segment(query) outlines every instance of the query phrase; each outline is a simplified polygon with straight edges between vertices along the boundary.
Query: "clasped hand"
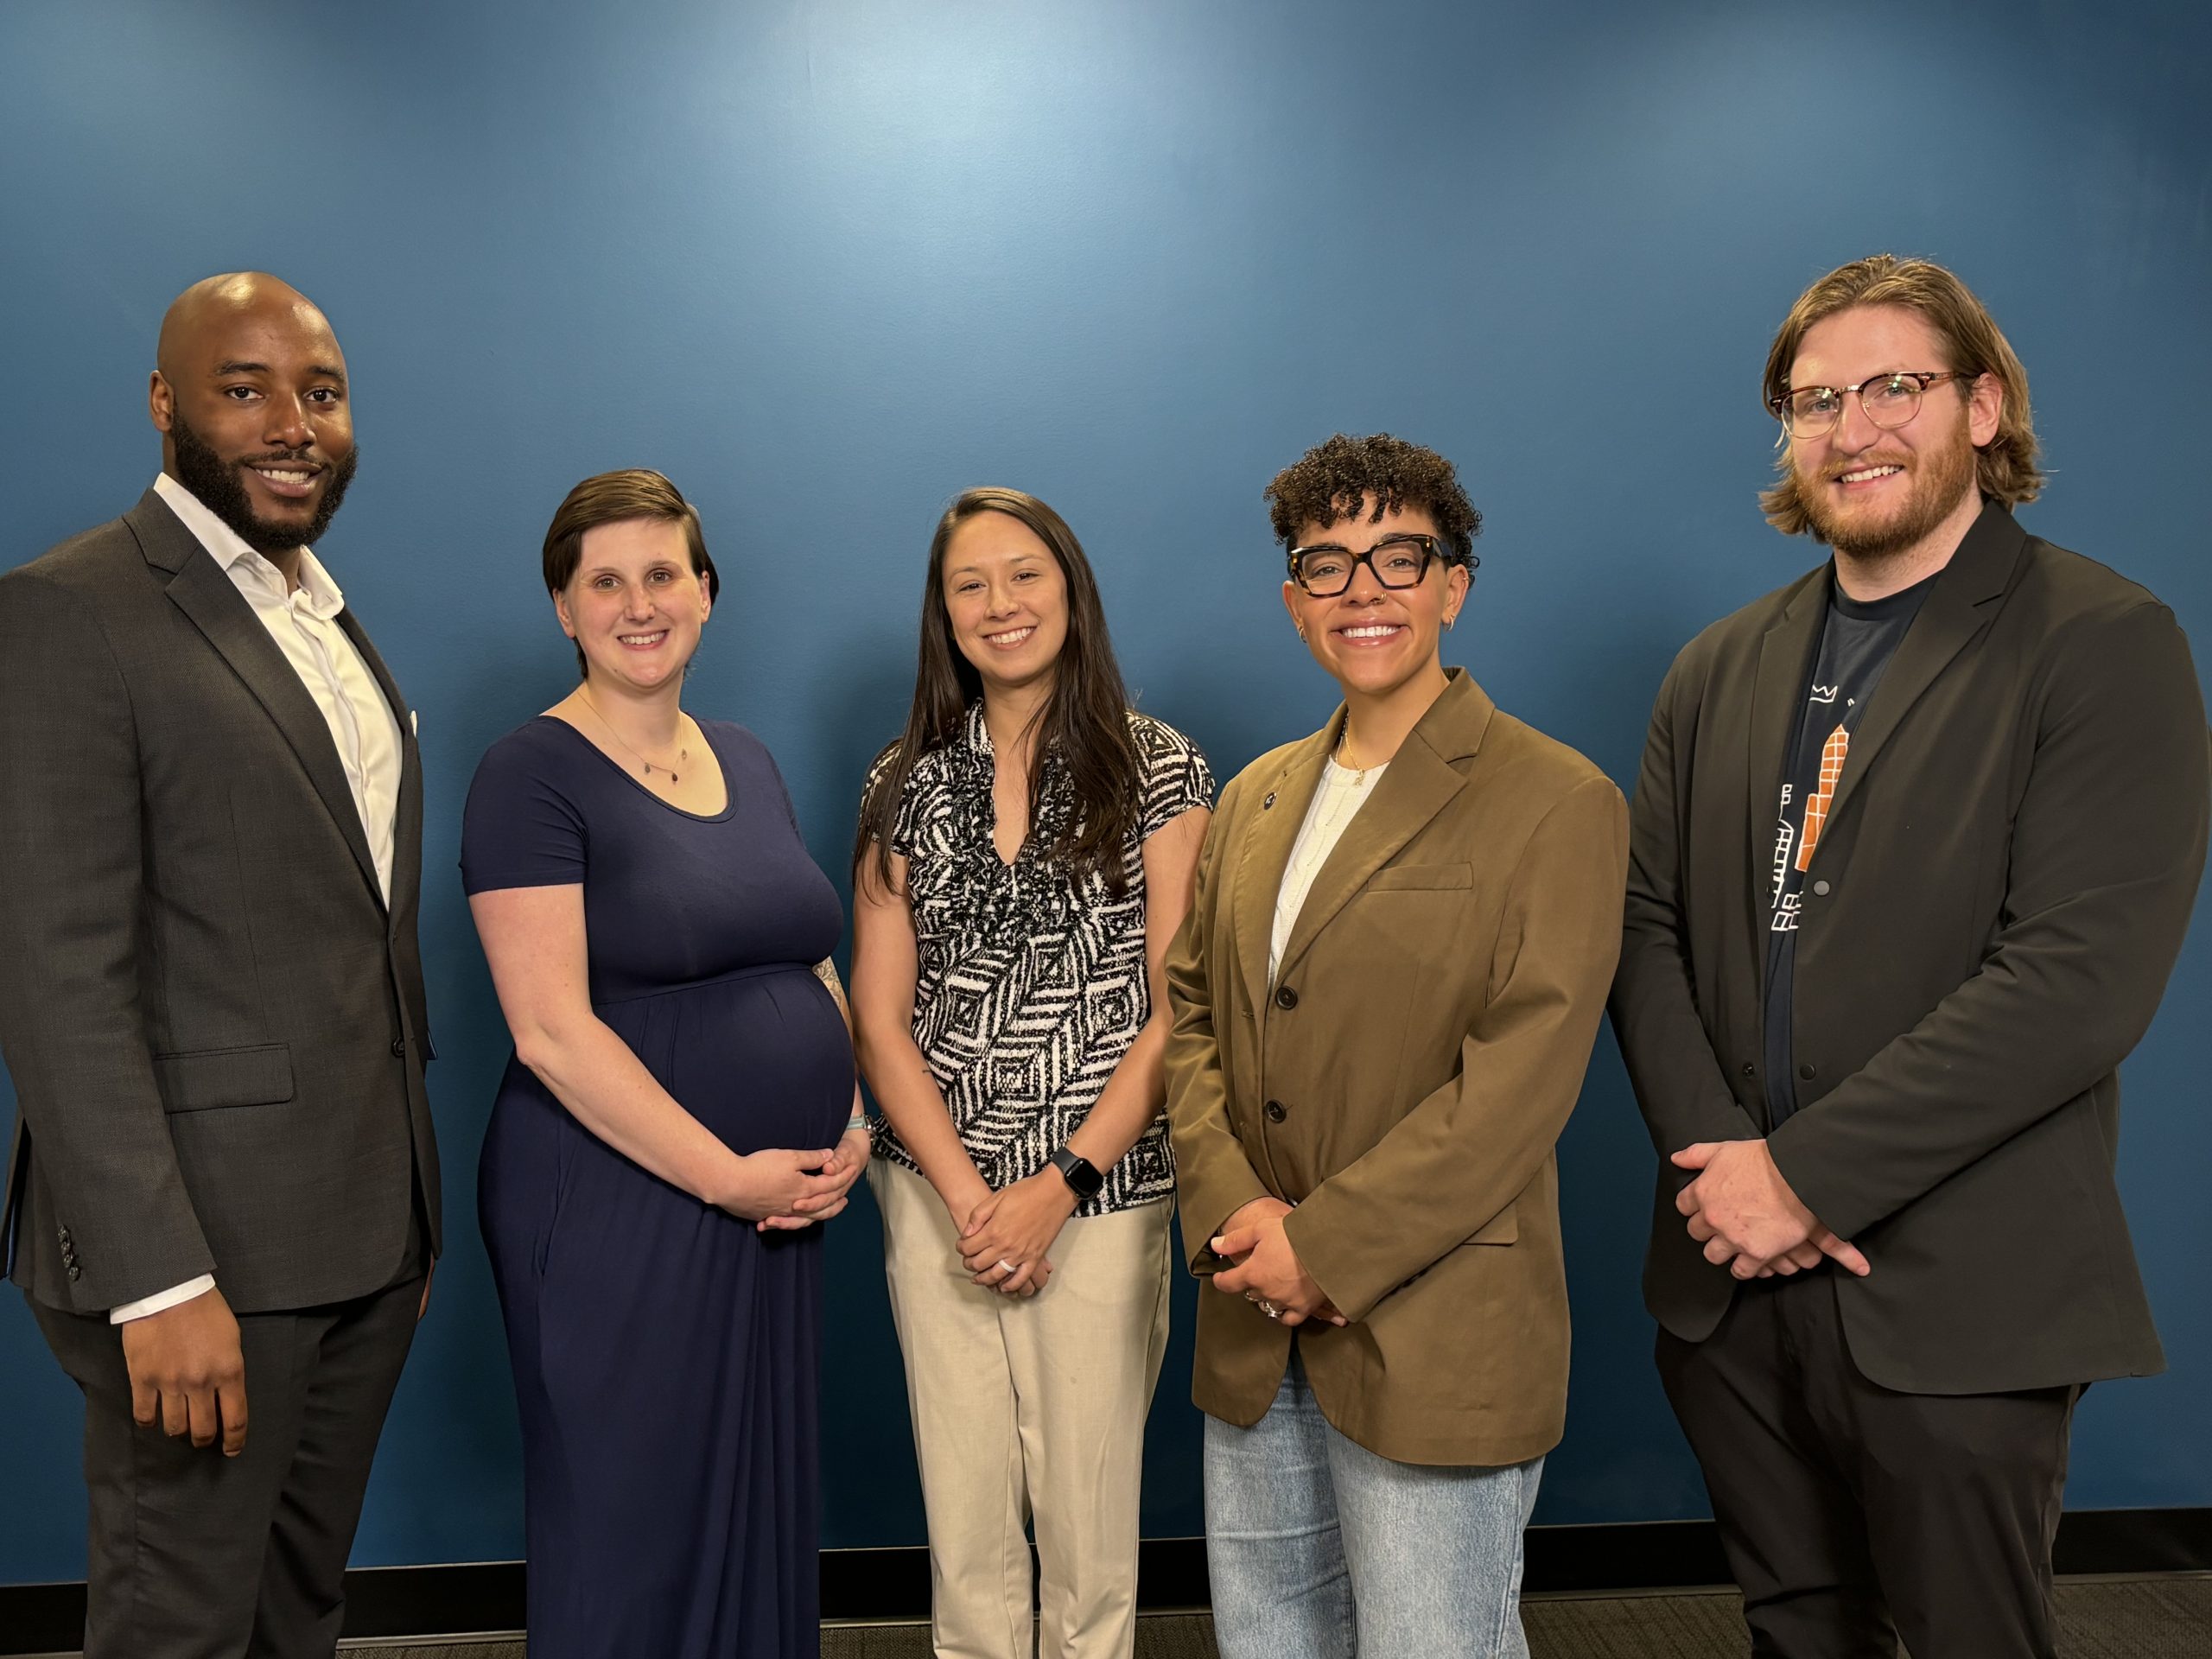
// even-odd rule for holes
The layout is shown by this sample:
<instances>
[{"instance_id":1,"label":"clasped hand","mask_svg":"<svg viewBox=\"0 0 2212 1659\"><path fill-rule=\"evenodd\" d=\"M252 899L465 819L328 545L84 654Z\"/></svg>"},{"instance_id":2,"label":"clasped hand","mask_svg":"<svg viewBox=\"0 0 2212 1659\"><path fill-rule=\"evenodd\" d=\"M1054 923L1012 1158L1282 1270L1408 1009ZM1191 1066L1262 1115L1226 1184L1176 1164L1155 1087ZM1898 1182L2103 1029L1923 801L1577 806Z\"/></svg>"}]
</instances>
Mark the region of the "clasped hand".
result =
<instances>
[{"instance_id":1,"label":"clasped hand","mask_svg":"<svg viewBox=\"0 0 2212 1659\"><path fill-rule=\"evenodd\" d=\"M1677 1167L1699 1173L1678 1194L1675 1208L1685 1217L1689 1236L1701 1243L1707 1261L1727 1268L1736 1279L1792 1275L1827 1258L1861 1277L1872 1270L1863 1253L1826 1227L1798 1198L1782 1175L1764 1140L1695 1143L1672 1154L1671 1162Z\"/></svg>"},{"instance_id":2,"label":"clasped hand","mask_svg":"<svg viewBox=\"0 0 2212 1659\"><path fill-rule=\"evenodd\" d=\"M834 1149L824 1151L768 1149L739 1158L742 1183L739 1194L721 1206L755 1224L757 1231L799 1230L837 1215L846 1207L851 1188L867 1166L872 1141L866 1125L846 1129Z\"/></svg>"},{"instance_id":3,"label":"clasped hand","mask_svg":"<svg viewBox=\"0 0 2212 1659\"><path fill-rule=\"evenodd\" d=\"M978 1200L959 1227L959 1251L974 1282L1008 1294L1032 1295L1043 1287L1053 1270L1047 1254L1077 1205L1074 1192L1057 1169L1047 1167Z\"/></svg>"},{"instance_id":4,"label":"clasped hand","mask_svg":"<svg viewBox=\"0 0 2212 1659\"><path fill-rule=\"evenodd\" d=\"M1291 1328L1313 1319L1341 1327L1348 1323L1303 1268L1283 1226L1294 1206L1271 1196L1250 1200L1234 1213L1209 1246L1213 1254L1234 1264L1213 1274L1214 1288L1226 1294L1243 1295Z\"/></svg>"}]
</instances>

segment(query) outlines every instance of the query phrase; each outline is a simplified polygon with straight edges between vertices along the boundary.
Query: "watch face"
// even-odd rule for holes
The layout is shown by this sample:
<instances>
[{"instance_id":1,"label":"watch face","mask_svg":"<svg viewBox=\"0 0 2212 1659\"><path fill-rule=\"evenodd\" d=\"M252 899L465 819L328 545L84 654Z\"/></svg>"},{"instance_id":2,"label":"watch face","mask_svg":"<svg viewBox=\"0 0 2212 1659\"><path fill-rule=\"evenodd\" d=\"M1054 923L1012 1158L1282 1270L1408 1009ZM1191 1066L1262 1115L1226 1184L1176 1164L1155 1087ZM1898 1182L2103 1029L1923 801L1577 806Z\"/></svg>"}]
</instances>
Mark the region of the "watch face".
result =
<instances>
[{"instance_id":1,"label":"watch face","mask_svg":"<svg viewBox=\"0 0 2212 1659\"><path fill-rule=\"evenodd\" d=\"M1096 1196L1103 1185L1103 1176L1096 1167L1077 1154L1065 1149L1054 1156L1053 1162L1060 1170L1071 1188L1079 1198L1086 1200Z\"/></svg>"}]
</instances>

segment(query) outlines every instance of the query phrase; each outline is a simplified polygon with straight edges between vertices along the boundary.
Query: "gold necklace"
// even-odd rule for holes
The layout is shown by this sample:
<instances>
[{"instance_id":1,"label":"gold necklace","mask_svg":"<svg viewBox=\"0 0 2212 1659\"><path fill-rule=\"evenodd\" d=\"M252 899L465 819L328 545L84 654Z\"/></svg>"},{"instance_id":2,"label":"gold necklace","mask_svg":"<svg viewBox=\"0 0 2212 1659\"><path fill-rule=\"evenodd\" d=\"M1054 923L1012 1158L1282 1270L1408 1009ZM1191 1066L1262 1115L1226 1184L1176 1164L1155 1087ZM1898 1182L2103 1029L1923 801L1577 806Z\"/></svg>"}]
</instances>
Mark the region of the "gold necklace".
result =
<instances>
[{"instance_id":1,"label":"gold necklace","mask_svg":"<svg viewBox=\"0 0 2212 1659\"><path fill-rule=\"evenodd\" d=\"M616 742L639 762L644 775L649 781L655 770L666 772L673 785L680 782L680 774L674 767L650 760L627 743L596 705L588 689L580 687L578 694ZM679 746L677 765L689 765L689 749Z\"/></svg>"},{"instance_id":2,"label":"gold necklace","mask_svg":"<svg viewBox=\"0 0 2212 1659\"><path fill-rule=\"evenodd\" d=\"M1340 732L1338 742L1335 747L1334 758L1340 769L1351 772L1355 788L1363 785L1367 772L1373 768L1358 766L1346 760L1346 743L1349 734L1349 720Z\"/></svg>"}]
</instances>

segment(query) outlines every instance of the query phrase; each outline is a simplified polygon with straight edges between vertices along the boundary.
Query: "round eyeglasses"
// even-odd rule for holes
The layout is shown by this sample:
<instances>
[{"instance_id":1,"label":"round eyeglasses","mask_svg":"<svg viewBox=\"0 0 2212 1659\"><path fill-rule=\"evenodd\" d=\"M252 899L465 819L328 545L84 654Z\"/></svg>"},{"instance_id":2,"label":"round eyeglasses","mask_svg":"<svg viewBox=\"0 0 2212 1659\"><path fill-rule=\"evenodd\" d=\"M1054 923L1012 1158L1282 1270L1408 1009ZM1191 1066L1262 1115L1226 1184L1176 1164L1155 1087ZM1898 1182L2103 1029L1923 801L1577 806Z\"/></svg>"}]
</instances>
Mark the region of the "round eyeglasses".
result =
<instances>
[{"instance_id":1,"label":"round eyeglasses","mask_svg":"<svg viewBox=\"0 0 2212 1659\"><path fill-rule=\"evenodd\" d=\"M1947 381L1978 378L1966 372L1897 372L1846 387L1808 386L1793 389L1769 400L1768 406L1790 437L1802 439L1823 435L1834 429L1842 417L1847 396L1856 395L1864 413L1875 427L1889 430L1908 424L1917 414L1926 389Z\"/></svg>"},{"instance_id":2,"label":"round eyeglasses","mask_svg":"<svg viewBox=\"0 0 2212 1659\"><path fill-rule=\"evenodd\" d=\"M1433 561L1453 562L1455 556L1435 536L1404 531L1385 537L1359 554L1332 543L1292 548L1287 556L1290 578L1313 597L1335 597L1348 589L1358 565L1365 564L1379 585L1387 589L1406 589L1420 585ZM1478 563L1471 553L1464 561L1471 573Z\"/></svg>"}]
</instances>

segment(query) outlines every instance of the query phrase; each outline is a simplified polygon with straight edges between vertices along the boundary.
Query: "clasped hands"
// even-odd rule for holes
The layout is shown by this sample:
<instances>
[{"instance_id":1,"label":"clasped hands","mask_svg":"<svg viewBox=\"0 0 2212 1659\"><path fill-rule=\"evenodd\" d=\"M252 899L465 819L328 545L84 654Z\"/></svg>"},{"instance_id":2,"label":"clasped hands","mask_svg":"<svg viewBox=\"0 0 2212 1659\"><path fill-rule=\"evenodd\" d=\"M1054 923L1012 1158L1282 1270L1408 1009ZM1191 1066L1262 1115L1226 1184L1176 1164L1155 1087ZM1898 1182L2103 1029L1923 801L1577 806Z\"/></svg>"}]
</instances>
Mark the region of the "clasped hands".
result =
<instances>
[{"instance_id":1,"label":"clasped hands","mask_svg":"<svg viewBox=\"0 0 2212 1659\"><path fill-rule=\"evenodd\" d=\"M797 1230L832 1217L846 1208L851 1187L865 1169L872 1148L869 1130L864 1123L848 1128L829 1152L770 1149L741 1157L738 1161L747 1177L746 1192L721 1206L755 1224L756 1231Z\"/></svg>"},{"instance_id":2,"label":"clasped hands","mask_svg":"<svg viewBox=\"0 0 2212 1659\"><path fill-rule=\"evenodd\" d=\"M973 1282L1010 1295L1033 1296L1049 1280L1053 1269L1047 1254L1077 1205L1075 1193L1057 1167L1048 1166L997 1192L987 1192L969 1208L964 1220L956 1212L960 1255Z\"/></svg>"},{"instance_id":3,"label":"clasped hands","mask_svg":"<svg viewBox=\"0 0 2212 1659\"><path fill-rule=\"evenodd\" d=\"M1341 1327L1349 1322L1333 1306L1300 1262L1282 1224L1294 1206L1271 1196L1253 1199L1237 1210L1208 1245L1213 1254L1233 1263L1212 1275L1214 1287L1222 1293L1242 1295L1287 1328L1313 1320Z\"/></svg>"},{"instance_id":4,"label":"clasped hands","mask_svg":"<svg viewBox=\"0 0 2212 1659\"><path fill-rule=\"evenodd\" d=\"M1827 1258L1861 1277L1872 1271L1866 1257L1854 1245L1836 1236L1800 1201L1777 1168L1764 1139L1695 1143L1671 1154L1675 1167L1699 1173L1678 1194L1675 1206L1710 1263L1726 1267L1737 1280L1792 1275Z\"/></svg>"}]
</instances>

